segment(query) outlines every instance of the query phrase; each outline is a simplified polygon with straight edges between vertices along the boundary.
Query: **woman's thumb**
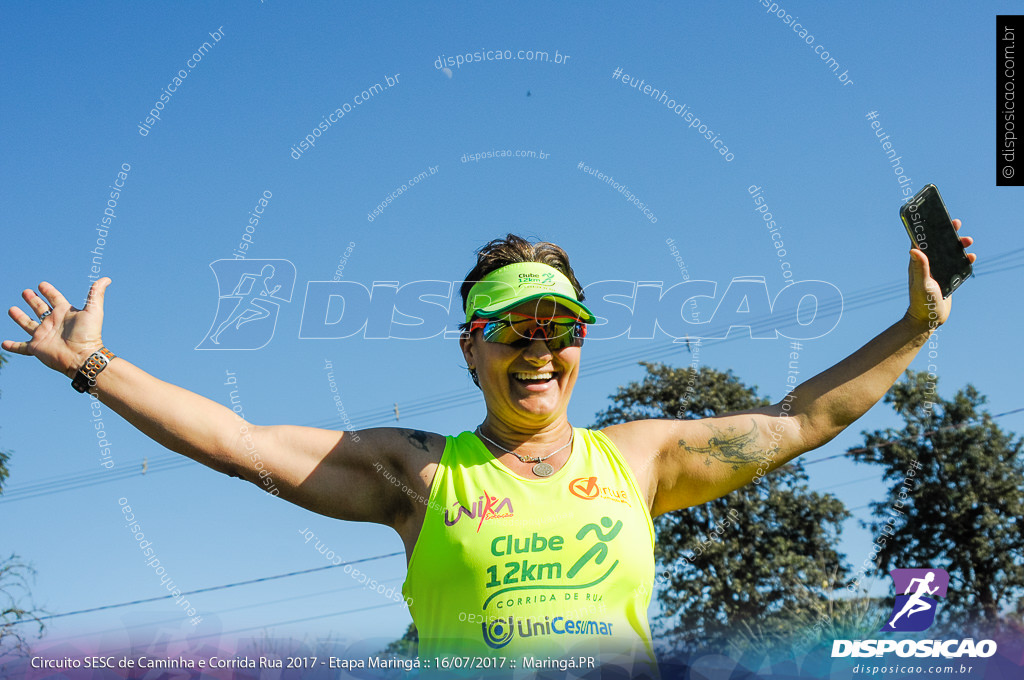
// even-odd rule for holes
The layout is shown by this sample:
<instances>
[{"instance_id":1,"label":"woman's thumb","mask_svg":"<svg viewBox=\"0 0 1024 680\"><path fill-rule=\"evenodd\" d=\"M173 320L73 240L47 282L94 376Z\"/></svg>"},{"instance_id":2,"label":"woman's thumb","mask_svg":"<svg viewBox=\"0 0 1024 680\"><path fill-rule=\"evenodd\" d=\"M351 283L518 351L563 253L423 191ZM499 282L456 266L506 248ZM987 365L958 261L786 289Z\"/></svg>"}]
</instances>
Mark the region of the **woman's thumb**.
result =
<instances>
[{"instance_id":1,"label":"woman's thumb","mask_svg":"<svg viewBox=\"0 0 1024 680\"><path fill-rule=\"evenodd\" d=\"M106 289L113 281L108 277L103 277L93 283L90 288L84 309L86 311L97 310L102 311Z\"/></svg>"},{"instance_id":2,"label":"woman's thumb","mask_svg":"<svg viewBox=\"0 0 1024 680\"><path fill-rule=\"evenodd\" d=\"M930 276L930 265L924 252L916 248L910 250L911 258L911 263L912 271L924 281Z\"/></svg>"}]
</instances>

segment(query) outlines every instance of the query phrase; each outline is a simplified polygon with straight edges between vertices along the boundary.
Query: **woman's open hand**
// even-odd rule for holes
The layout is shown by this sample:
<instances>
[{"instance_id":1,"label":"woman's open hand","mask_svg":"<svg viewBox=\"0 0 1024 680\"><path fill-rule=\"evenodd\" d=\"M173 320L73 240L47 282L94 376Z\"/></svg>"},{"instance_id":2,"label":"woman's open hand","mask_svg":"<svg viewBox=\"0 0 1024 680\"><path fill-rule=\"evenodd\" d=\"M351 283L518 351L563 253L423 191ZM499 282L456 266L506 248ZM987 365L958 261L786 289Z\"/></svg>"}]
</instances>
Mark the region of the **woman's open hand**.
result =
<instances>
[{"instance_id":1,"label":"woman's open hand","mask_svg":"<svg viewBox=\"0 0 1024 680\"><path fill-rule=\"evenodd\" d=\"M40 282L38 289L43 298L30 289L23 290L22 297L36 317L40 317L52 308L51 312L39 321L32 318L18 307L10 307L8 314L31 338L26 341L3 340L1 348L18 354L37 357L43 364L72 378L91 353L103 346L101 335L105 289L111 282L110 278L104 277L92 283L85 307L81 310L74 308L54 286L46 282Z\"/></svg>"},{"instance_id":2,"label":"woman's open hand","mask_svg":"<svg viewBox=\"0 0 1024 680\"><path fill-rule=\"evenodd\" d=\"M952 296L943 299L940 286L931 276L928 258L922 250L914 248L910 251L909 278L909 287L910 301L906 316L913 321L925 328L933 330L946 321L950 312ZM970 237L963 236L959 239L965 248L971 245L974 240ZM967 259L973 264L977 257L974 253L967 253ZM957 219L952 221L954 228L959 230L962 223Z\"/></svg>"}]
</instances>

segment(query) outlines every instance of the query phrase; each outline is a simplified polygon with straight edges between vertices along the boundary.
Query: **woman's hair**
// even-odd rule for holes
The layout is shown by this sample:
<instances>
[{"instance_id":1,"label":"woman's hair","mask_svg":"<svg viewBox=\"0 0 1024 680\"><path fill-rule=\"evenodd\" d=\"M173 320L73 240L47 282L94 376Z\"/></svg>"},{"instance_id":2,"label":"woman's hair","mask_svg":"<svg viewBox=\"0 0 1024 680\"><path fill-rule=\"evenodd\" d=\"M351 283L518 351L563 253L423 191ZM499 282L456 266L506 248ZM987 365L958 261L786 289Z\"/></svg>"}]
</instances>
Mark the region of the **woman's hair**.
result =
<instances>
[{"instance_id":1,"label":"woman's hair","mask_svg":"<svg viewBox=\"0 0 1024 680\"><path fill-rule=\"evenodd\" d=\"M525 262L539 262L555 268L567 277L572 284L580 301L584 299L583 289L576 278L570 265L567 253L559 246L550 242L532 242L510 232L505 238L492 240L477 251L477 264L467 275L461 287L463 310L466 310L468 296L472 286L493 271L510 264Z\"/></svg>"},{"instance_id":2,"label":"woman's hair","mask_svg":"<svg viewBox=\"0 0 1024 680\"><path fill-rule=\"evenodd\" d=\"M477 251L477 263L467 275L461 287L463 310L466 310L468 296L473 285L491 272L510 264L525 262L538 262L551 266L566 276L574 287L578 300L584 301L584 293L570 265L567 253L559 246L550 242L532 242L510 232L505 238L492 240ZM475 369L468 369L475 384L480 387ZM469 323L461 323L459 328L468 331Z\"/></svg>"}]
</instances>

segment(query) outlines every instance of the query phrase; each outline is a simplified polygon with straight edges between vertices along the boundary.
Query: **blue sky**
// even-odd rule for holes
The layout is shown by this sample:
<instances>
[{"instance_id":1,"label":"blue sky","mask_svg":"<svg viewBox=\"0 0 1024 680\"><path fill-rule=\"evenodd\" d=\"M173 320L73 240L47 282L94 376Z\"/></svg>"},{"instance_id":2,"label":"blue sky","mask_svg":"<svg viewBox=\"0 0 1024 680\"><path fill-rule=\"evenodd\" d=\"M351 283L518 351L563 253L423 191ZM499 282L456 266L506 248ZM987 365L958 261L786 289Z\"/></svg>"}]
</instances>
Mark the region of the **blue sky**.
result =
<instances>
[{"instance_id":1,"label":"blue sky","mask_svg":"<svg viewBox=\"0 0 1024 680\"><path fill-rule=\"evenodd\" d=\"M846 308L835 331L804 344L799 363L805 378L834 364L896 320L904 312L908 239L898 217L900 185L866 117L875 110L916 190L932 181L977 243L977 275L958 291L937 357L943 397L970 381L989 397L993 414L1024 406L1008 376L1020 373L1015 341L1024 329L1014 304L1021 262L1019 253L989 267L992 258L1021 249L1018 189L994 186L994 15L1013 12L1010 3L783 4L849 74L844 86L806 43L758 2L626 5L521 3L458 5L287 4L273 1L210 5L6 4L0 45L5 65L2 194L9 238L0 276L6 306L20 303L19 291L48 279L77 304L87 293L96 229L121 164L130 165L103 250L102 274L111 277L103 339L110 349L155 375L225 404L231 370L249 421L339 427L324 367L331 360L346 410L356 426L393 424L393 405L406 409L399 424L448 434L474 428L484 414L454 341L298 338L306 281L330 280L352 241L343 277L369 286L375 281L462 280L478 246L511 230L564 245L581 280L682 281L681 271L665 240L673 238L691 278L727 283L737 276L762 276L772 297L785 285L779 259L747 188L760 185L778 223L795 280L827 280L847 298L887 285L897 292ZM158 596L161 586L122 523L118 498L127 499L171 577L187 591L328 565L301 536L308 529L347 560L401 552L399 537L388 528L321 518L165 451L104 408L113 469L102 468L89 403L36 361L13 356L0 378L0 445L13 452L7 502L0 503L0 547L35 564L35 601L57 613ZM192 596L203 635L242 630L301 638L394 639L410 621L407 613L335 569ZM271 193L247 256L293 262L297 280L292 301L281 305L273 339L261 350L195 351L213 322L218 292L209 263L232 255L263 192ZM647 358L688 363L690 355L664 335L648 340L622 338L589 343L569 416L575 425L589 425L616 387L643 375L635 362ZM785 390L789 342L747 339L735 331L728 341L704 345L700 362L735 374L777 400ZM157 620L174 637L193 630L174 603L165 601L53 620L48 638L123 643L126 628ZM861 519L884 490L871 469L836 460L809 467L813 487L834 491ZM678 114L611 75L617 68L669 93L716 132L735 157L729 162ZM557 52L568 61L482 60L445 73L434 66L438 57L498 49ZM143 137L138 126L199 45L221 29L222 35L188 74ZM884 405L807 460L834 455L859 442L858 432L897 423ZM396 556L365 563L364 572L397 588L404 577L404 558ZM580 161L626 184L657 218L655 223L613 188L578 169ZM851 520L841 546L854 564L866 557L871 537ZM350 106L297 160L289 153L328 113ZM464 163L461 156L497 149L544 151L546 158L499 157ZM431 166L437 171L400 195L370 223L366 216L393 191ZM58 493L55 483L79 475L101 482ZM389 77L395 82L359 105L352 98ZM1024 430L1021 413L999 419L1005 429ZM14 494L37 483L45 493L20 500ZM21 339L9 321L3 338Z\"/></svg>"}]
</instances>

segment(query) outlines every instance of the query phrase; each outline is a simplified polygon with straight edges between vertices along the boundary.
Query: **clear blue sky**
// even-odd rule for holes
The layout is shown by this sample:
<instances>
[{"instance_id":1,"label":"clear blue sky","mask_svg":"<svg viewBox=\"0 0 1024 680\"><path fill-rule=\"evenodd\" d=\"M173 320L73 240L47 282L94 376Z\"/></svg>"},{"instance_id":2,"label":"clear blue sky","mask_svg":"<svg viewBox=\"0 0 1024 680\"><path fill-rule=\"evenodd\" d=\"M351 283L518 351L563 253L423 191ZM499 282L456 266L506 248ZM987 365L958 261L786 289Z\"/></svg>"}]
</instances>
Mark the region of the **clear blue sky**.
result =
<instances>
[{"instance_id":1,"label":"clear blue sky","mask_svg":"<svg viewBox=\"0 0 1024 680\"><path fill-rule=\"evenodd\" d=\"M523 3L385 6L252 2L227 4L6 4L0 44L4 66L2 197L7 237L0 278L4 307L20 303L19 291L48 279L77 304L85 298L100 218L122 162L131 166L103 252L102 273L111 277L103 339L113 351L158 376L225 404L225 371L233 371L248 420L339 427L323 364L332 360L345 407L356 426L393 423L393 403L405 409L399 425L452 434L476 426L484 414L454 341L298 339L306 280L330 280L351 241L343 278L354 281L462 280L481 244L510 230L562 243L583 283L608 279L677 283L683 278L665 240L674 239L691 277L726 283L737 276L763 276L773 296L784 284L779 258L746 189L760 185L779 225L795 280L828 280L850 298L888 284L901 292L847 307L836 330L803 346L799 365L805 378L841 359L903 315L909 242L898 217L900 186L865 115L875 110L916 189L933 181L976 244L978 276L959 290L937 357L943 397L970 381L989 397L994 414L1023 406L1014 378L1020 374L1019 253L990 268L989 259L1022 248L1018 189L994 187L994 15L1014 11L1011 3L784 3L853 81L845 86L797 34L757 2L631 5ZM390 528L325 519L166 452L104 408L113 469L102 468L89 401L35 361L13 356L0 379L0 446L13 452L7 502L0 503L0 547L36 565L35 601L58 613L161 595L161 587L121 520L118 499L126 497L172 579L189 590L328 565L299 532L309 529L347 560L402 551ZM410 620L402 606L323 616L388 603L336 569L192 596L204 634L247 629L291 636L394 639ZM212 323L218 297L210 262L230 257L262 192L272 195L247 257L287 259L298 269L293 302L283 305L272 342L258 351L195 351ZM590 342L570 412L574 425L589 425L617 386L642 376L641 358L689 362L685 350L661 337ZM701 363L735 373L775 399L785 391L788 343L734 336L701 349ZM122 643L124 627L155 619L177 636L193 629L172 601L56 619L48 637ZM839 460L808 467L814 488L833 490L861 519L884 491L872 469ZM709 125L735 156L730 162L665 105L611 77L616 67L668 93ZM557 51L569 61L480 61L445 73L434 66L437 58L491 49ZM223 36L187 75L145 137L137 126L199 45L223 27ZM881 405L807 461L841 452L859 441L858 432L897 423ZM657 217L656 224L609 186L576 168L581 161L626 184ZM368 562L363 571L398 588L405 574L403 556ZM289 153L328 114L348 102L352 108L296 160ZM871 537L851 520L842 547L854 564L865 558ZM432 165L438 171L401 195L370 223L366 216L395 189ZM505 149L543 151L547 158L494 158L463 164L462 155ZM356 106L352 97L397 73L396 84ZM56 481L79 475L101 482L57 493ZM1021 414L999 419L1005 428L1024 431ZM13 501L16 494L41 483L44 494ZM0 337L19 339L21 331L9 321Z\"/></svg>"}]
</instances>

